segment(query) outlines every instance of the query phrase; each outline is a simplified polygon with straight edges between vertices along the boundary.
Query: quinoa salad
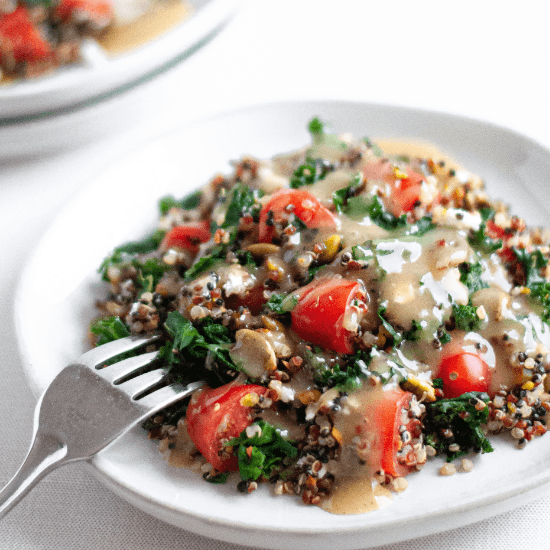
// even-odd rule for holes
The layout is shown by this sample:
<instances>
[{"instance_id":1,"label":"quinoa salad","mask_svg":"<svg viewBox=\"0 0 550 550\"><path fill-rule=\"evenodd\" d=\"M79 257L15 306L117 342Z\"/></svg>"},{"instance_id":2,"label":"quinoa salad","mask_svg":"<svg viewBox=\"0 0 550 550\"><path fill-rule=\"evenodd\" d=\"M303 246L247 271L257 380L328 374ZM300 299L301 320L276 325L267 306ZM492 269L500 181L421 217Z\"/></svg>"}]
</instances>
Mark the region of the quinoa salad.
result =
<instances>
[{"instance_id":1,"label":"quinoa salad","mask_svg":"<svg viewBox=\"0 0 550 550\"><path fill-rule=\"evenodd\" d=\"M206 382L189 400L179 402L147 421L143 427L170 465L192 469L209 483L232 483L240 493L252 493L264 482L275 495L288 494L338 515L368 512L407 488L409 475L417 476L427 461L439 456L441 476L471 471L473 455L493 452L491 440L500 436L521 450L534 438L545 434L550 401L550 300L550 231L528 227L501 202L489 199L481 179L434 150L428 155L411 154L409 147L387 153L369 139L335 134L317 117L309 122L311 142L302 149L264 160L246 156L233 163L231 174L217 175L200 190L183 198L161 197L157 228L143 239L118 246L98 269L107 289L89 333L94 346L131 335L161 334L152 347L160 352L151 368L166 367L166 382Z\"/></svg>"}]
</instances>

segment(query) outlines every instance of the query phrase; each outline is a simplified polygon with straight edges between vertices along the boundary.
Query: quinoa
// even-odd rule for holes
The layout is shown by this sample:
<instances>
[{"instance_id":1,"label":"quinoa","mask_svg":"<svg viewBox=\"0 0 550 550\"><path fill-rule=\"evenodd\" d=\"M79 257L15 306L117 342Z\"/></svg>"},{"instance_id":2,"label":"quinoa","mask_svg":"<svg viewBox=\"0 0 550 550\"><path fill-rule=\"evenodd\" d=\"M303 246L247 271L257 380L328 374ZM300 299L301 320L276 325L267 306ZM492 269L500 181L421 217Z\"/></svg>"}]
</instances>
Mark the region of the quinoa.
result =
<instances>
[{"instance_id":1,"label":"quinoa","mask_svg":"<svg viewBox=\"0 0 550 550\"><path fill-rule=\"evenodd\" d=\"M407 478L436 456L448 460L438 471L444 476L456 473L455 459L460 459L460 472L472 471L471 454L492 452L491 439L502 432L519 448L546 432L550 399L547 374L550 369L549 233L513 216L502 203L489 200L480 177L435 158L386 157L370 140L333 135L318 118L309 123L312 141L307 148L267 160L243 157L228 175L217 175L200 191L181 200L161 198L158 228L141 241L120 246L99 268L109 293L98 305L100 316L90 327L94 344L129 335L160 331L160 363L166 368L168 381L206 380L207 387L144 424L151 438L160 441L162 451L171 463L196 464L208 482L226 482L230 471L239 470L238 491L251 494L261 482L270 482L275 495L295 494L305 503L333 511L348 482L379 485L398 493L407 489Z\"/></svg>"}]
</instances>

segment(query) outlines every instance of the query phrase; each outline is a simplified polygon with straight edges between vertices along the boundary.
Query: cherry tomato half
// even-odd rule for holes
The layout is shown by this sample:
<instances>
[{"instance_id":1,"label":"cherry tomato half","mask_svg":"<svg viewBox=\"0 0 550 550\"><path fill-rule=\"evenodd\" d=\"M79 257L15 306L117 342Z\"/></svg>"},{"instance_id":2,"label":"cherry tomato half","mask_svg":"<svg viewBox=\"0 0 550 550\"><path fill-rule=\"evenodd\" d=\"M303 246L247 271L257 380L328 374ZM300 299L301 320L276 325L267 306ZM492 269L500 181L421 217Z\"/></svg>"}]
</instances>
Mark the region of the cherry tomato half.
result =
<instances>
[{"instance_id":1,"label":"cherry tomato half","mask_svg":"<svg viewBox=\"0 0 550 550\"><path fill-rule=\"evenodd\" d=\"M209 221L204 221L196 224L189 224L172 228L165 236L161 244L161 250L165 251L171 248L178 248L196 253L198 252L200 243L207 242L211 237Z\"/></svg>"},{"instance_id":2,"label":"cherry tomato half","mask_svg":"<svg viewBox=\"0 0 550 550\"><path fill-rule=\"evenodd\" d=\"M300 189L282 189L272 194L270 198L260 211L259 230L259 242L271 242L276 235L276 231L272 224L280 224L288 221L292 213L298 218L309 228L322 228L320 227L332 228L336 227L336 220L334 216L327 208L323 206L315 196L307 191Z\"/></svg>"},{"instance_id":3,"label":"cherry tomato half","mask_svg":"<svg viewBox=\"0 0 550 550\"><path fill-rule=\"evenodd\" d=\"M484 392L488 392L490 381L490 369L486 362L478 355L474 353L463 352L445 357L441 362L437 370L437 377L441 378L443 383L443 390L445 398L454 398L471 391Z\"/></svg>"},{"instance_id":4,"label":"cherry tomato half","mask_svg":"<svg viewBox=\"0 0 550 550\"><path fill-rule=\"evenodd\" d=\"M234 471L238 469L237 456L225 450L225 443L236 437L253 422L252 408L250 404L254 402L254 393L258 396L263 395L268 391L265 387L253 384L243 385L228 384L215 389L205 388L194 395L190 402L186 412L188 434L197 448L206 459L210 463L219 471Z\"/></svg>"},{"instance_id":5,"label":"cherry tomato half","mask_svg":"<svg viewBox=\"0 0 550 550\"><path fill-rule=\"evenodd\" d=\"M408 451L401 435L407 431L411 439L420 437L421 429L421 422L416 418L410 417L408 412L413 394L399 389L394 390L384 391L380 399L366 410L364 424L356 431L360 434L364 432L375 434L375 438L370 447L369 462L373 471L381 470L395 477L404 476L416 470L416 459L412 447Z\"/></svg>"},{"instance_id":6,"label":"cherry tomato half","mask_svg":"<svg viewBox=\"0 0 550 550\"><path fill-rule=\"evenodd\" d=\"M55 11L56 16L64 22L70 21L73 17L77 17L79 13L87 15L92 21L96 21L103 24L112 18L114 14L112 3L107 0L61 0L58 5Z\"/></svg>"},{"instance_id":7,"label":"cherry tomato half","mask_svg":"<svg viewBox=\"0 0 550 550\"><path fill-rule=\"evenodd\" d=\"M43 39L31 20L27 8L23 6L19 6L13 12L0 15L0 40L3 49L11 52L16 62L33 62L43 60L52 55L53 53L48 43Z\"/></svg>"},{"instance_id":8,"label":"cherry tomato half","mask_svg":"<svg viewBox=\"0 0 550 550\"><path fill-rule=\"evenodd\" d=\"M346 328L346 316L351 314L350 308L355 297L361 286L358 282L339 278L323 278L313 281L304 287L298 299L298 303L291 312L291 327L303 340L336 352L348 354L354 352L351 340L355 333Z\"/></svg>"},{"instance_id":9,"label":"cherry tomato half","mask_svg":"<svg viewBox=\"0 0 550 550\"><path fill-rule=\"evenodd\" d=\"M413 209L416 203L420 200L421 187L425 177L409 169L406 170L408 178L396 179L392 186L390 201L390 209L395 216L398 216Z\"/></svg>"}]
</instances>

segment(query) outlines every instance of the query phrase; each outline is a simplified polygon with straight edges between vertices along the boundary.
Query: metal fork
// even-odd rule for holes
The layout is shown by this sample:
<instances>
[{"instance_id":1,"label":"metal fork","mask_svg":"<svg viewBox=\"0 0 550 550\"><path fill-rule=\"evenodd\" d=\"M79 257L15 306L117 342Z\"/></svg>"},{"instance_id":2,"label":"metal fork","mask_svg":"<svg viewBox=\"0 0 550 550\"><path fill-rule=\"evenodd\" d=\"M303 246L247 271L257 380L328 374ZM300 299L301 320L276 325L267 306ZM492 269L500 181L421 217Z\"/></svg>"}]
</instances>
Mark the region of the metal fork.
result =
<instances>
[{"instance_id":1,"label":"metal fork","mask_svg":"<svg viewBox=\"0 0 550 550\"><path fill-rule=\"evenodd\" d=\"M123 353L138 349L156 340L159 334L147 337L125 338L95 348L82 355L78 361L64 368L51 383L41 396L35 409L33 438L30 449L20 469L0 493L0 518L7 514L34 486L42 478L56 468L70 462L89 459L130 429L162 409L189 395L202 386L205 382L194 382L186 386L175 384L160 386L165 379L165 373L162 368L143 372L157 356L159 352L144 353L102 368L105 362Z\"/></svg>"}]
</instances>

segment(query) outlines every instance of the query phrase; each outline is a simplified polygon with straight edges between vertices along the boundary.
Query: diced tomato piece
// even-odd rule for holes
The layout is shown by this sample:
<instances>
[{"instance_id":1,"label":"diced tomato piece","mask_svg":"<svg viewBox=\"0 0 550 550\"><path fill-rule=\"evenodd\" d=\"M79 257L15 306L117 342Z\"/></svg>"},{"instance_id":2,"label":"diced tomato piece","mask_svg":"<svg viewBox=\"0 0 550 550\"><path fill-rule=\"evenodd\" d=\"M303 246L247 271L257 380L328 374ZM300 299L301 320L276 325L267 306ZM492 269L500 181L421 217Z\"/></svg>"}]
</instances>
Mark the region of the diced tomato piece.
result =
<instances>
[{"instance_id":1,"label":"diced tomato piece","mask_svg":"<svg viewBox=\"0 0 550 550\"><path fill-rule=\"evenodd\" d=\"M293 330L304 340L326 349L330 349L339 353L349 354L353 352L352 338L355 333L346 327L350 320L352 303L361 287L360 282L339 278L322 278L314 281L303 287L298 302L291 313L291 325ZM361 301L361 305L366 311L366 305Z\"/></svg>"},{"instance_id":2,"label":"diced tomato piece","mask_svg":"<svg viewBox=\"0 0 550 550\"><path fill-rule=\"evenodd\" d=\"M252 384L244 385L228 384L215 389L205 388L194 395L190 402L186 412L188 434L197 448L210 464L219 471L234 471L238 469L237 456L224 449L226 442L236 437L253 422L252 404L257 403L257 397L265 394L269 390L262 386Z\"/></svg>"},{"instance_id":3,"label":"diced tomato piece","mask_svg":"<svg viewBox=\"0 0 550 550\"><path fill-rule=\"evenodd\" d=\"M52 55L52 49L46 40L44 40L32 22L30 18L28 10L24 6L20 6L11 13L0 15L0 41L2 44L2 50L11 52L16 62L34 62L44 60Z\"/></svg>"},{"instance_id":4,"label":"diced tomato piece","mask_svg":"<svg viewBox=\"0 0 550 550\"><path fill-rule=\"evenodd\" d=\"M381 160L374 161L367 164L362 168L363 175L366 180L393 181L394 177L394 171L392 163L387 159L379 159Z\"/></svg>"},{"instance_id":5,"label":"diced tomato piece","mask_svg":"<svg viewBox=\"0 0 550 550\"><path fill-rule=\"evenodd\" d=\"M415 457L408 457L406 453L400 453L404 445L401 433L407 431L412 438L419 438L421 431L421 422L416 418L409 416L408 412L413 394L399 389L395 389L383 392L382 396L365 411L364 425L357 428L359 434L366 433L375 438L371 443L369 456L368 460L373 471L383 470L394 477L407 475L416 469Z\"/></svg>"},{"instance_id":6,"label":"diced tomato piece","mask_svg":"<svg viewBox=\"0 0 550 550\"><path fill-rule=\"evenodd\" d=\"M274 192L268 201L263 207L260 213L259 232L259 242L271 242L276 235L273 223L286 223L289 219L292 213L298 218L309 228L336 228L336 220L334 216L327 208L323 206L315 196L307 191L300 189L284 189Z\"/></svg>"},{"instance_id":7,"label":"diced tomato piece","mask_svg":"<svg viewBox=\"0 0 550 550\"><path fill-rule=\"evenodd\" d=\"M189 224L172 228L165 236L161 244L161 250L165 251L171 248L177 248L197 253L199 249L199 244L209 241L211 237L210 228L210 223L206 221L194 224Z\"/></svg>"},{"instance_id":8,"label":"diced tomato piece","mask_svg":"<svg viewBox=\"0 0 550 550\"><path fill-rule=\"evenodd\" d=\"M486 229L485 233L491 238L506 241L512 237L513 233L506 232L506 230L496 224L493 220L489 220L486 224Z\"/></svg>"},{"instance_id":9,"label":"diced tomato piece","mask_svg":"<svg viewBox=\"0 0 550 550\"><path fill-rule=\"evenodd\" d=\"M485 392L489 391L490 379L490 370L488 365L478 354L466 352L445 356L437 368L437 377L442 379L444 396L448 398L458 397L463 394L470 391Z\"/></svg>"},{"instance_id":10,"label":"diced tomato piece","mask_svg":"<svg viewBox=\"0 0 550 550\"><path fill-rule=\"evenodd\" d=\"M426 179L423 176L407 168L406 172L408 177L401 179L396 179L392 186L390 201L390 209L395 216L398 216L413 209L420 198L422 182Z\"/></svg>"},{"instance_id":11,"label":"diced tomato piece","mask_svg":"<svg viewBox=\"0 0 550 550\"><path fill-rule=\"evenodd\" d=\"M57 7L56 6L55 14L61 21L66 22L70 21L75 13L76 12L87 14L90 19L103 24L113 18L114 14L112 3L108 0L61 0Z\"/></svg>"}]
</instances>

